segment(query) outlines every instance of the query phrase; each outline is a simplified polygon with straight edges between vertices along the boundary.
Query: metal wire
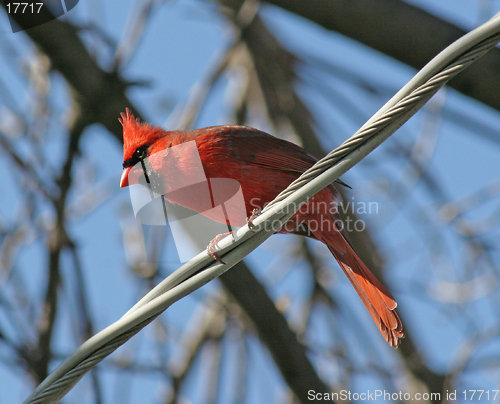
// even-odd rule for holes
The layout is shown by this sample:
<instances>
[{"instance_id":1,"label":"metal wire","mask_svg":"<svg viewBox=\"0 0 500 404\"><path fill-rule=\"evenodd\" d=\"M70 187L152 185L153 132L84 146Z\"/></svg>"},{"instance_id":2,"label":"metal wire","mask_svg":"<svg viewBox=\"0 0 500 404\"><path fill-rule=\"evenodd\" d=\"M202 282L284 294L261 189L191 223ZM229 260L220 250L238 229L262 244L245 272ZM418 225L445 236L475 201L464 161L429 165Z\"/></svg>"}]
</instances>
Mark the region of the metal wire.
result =
<instances>
[{"instance_id":1,"label":"metal wire","mask_svg":"<svg viewBox=\"0 0 500 404\"><path fill-rule=\"evenodd\" d=\"M31 403L50 403L57 402L62 399L67 392L90 370L106 357L126 342L156 318L158 316L154 316L149 319L139 324L115 338L105 345L95 351L94 353L83 360L75 367L54 383L41 392L37 397L32 399Z\"/></svg>"},{"instance_id":2,"label":"metal wire","mask_svg":"<svg viewBox=\"0 0 500 404\"><path fill-rule=\"evenodd\" d=\"M400 127L419 109L449 80L494 46L500 39L500 21L498 15L449 46L427 65L353 136L304 173L263 210L253 223L258 230L257 234L246 226L238 231L235 239L227 237L219 243L220 253L227 265L216 263L204 252L183 265L149 293L120 319L84 343L38 386L23 404L57 403L90 369L147 325L173 303L225 272L275 232L265 224L276 223L284 224L307 199L332 182L367 155Z\"/></svg>"}]
</instances>

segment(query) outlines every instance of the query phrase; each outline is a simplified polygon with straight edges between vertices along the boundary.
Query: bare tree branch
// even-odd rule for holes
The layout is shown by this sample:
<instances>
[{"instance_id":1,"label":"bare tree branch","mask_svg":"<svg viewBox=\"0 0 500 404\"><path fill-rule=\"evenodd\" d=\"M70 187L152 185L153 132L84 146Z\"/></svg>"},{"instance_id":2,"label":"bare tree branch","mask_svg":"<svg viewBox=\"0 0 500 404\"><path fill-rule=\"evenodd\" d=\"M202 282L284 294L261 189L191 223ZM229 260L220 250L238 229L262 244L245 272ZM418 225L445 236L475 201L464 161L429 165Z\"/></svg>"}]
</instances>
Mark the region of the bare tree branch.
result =
<instances>
[{"instance_id":1,"label":"bare tree branch","mask_svg":"<svg viewBox=\"0 0 500 404\"><path fill-rule=\"evenodd\" d=\"M108 72L102 69L90 55L77 33L77 29L69 23L54 19L50 23L28 29L25 32L42 51L50 58L53 68L61 73L76 92L78 101L88 117L89 121L100 123L110 131L117 139L121 140L122 134L118 118L125 107L129 107L137 117L141 117L140 113L135 109L125 93L128 84L114 71ZM19 13L13 15L21 27L26 26L27 20ZM40 14L51 14L44 6L40 11Z\"/></svg>"},{"instance_id":2,"label":"bare tree branch","mask_svg":"<svg viewBox=\"0 0 500 404\"><path fill-rule=\"evenodd\" d=\"M292 331L283 315L279 312L262 285L255 277L244 262L240 262L219 278L223 284L243 309L254 324L260 337L268 348L286 382L295 394L301 403L311 402L306 393L310 390L314 390L319 393L325 393L329 391L328 387L321 381L306 355L305 347L298 340L296 334Z\"/></svg>"},{"instance_id":3,"label":"bare tree branch","mask_svg":"<svg viewBox=\"0 0 500 404\"><path fill-rule=\"evenodd\" d=\"M462 29L402 0L310 0L306 2L301 0L267 0L266 2L280 7L314 22L326 29L338 32L419 70L439 52L466 32ZM498 75L498 66L500 62L500 49L495 48L451 81L449 86L500 111L500 94L497 90L500 86L500 75Z\"/></svg>"}]
</instances>

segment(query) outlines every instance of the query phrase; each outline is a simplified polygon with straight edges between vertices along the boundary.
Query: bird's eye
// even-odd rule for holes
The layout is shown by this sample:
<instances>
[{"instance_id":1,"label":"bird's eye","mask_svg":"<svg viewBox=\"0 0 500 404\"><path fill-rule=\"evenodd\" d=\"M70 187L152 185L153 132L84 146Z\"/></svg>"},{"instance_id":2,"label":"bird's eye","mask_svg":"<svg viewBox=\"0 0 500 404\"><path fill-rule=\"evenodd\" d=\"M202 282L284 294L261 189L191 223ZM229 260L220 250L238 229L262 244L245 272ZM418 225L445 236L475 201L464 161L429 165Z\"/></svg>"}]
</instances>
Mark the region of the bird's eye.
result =
<instances>
[{"instance_id":1,"label":"bird's eye","mask_svg":"<svg viewBox=\"0 0 500 404\"><path fill-rule=\"evenodd\" d=\"M131 167L148 157L148 153L149 145L143 145L145 146L138 147L130 158L124 161L123 166L124 168Z\"/></svg>"},{"instance_id":2,"label":"bird's eye","mask_svg":"<svg viewBox=\"0 0 500 404\"><path fill-rule=\"evenodd\" d=\"M146 158L147 148L143 146L138 148L137 148L134 153L134 157L141 160L142 159Z\"/></svg>"}]
</instances>

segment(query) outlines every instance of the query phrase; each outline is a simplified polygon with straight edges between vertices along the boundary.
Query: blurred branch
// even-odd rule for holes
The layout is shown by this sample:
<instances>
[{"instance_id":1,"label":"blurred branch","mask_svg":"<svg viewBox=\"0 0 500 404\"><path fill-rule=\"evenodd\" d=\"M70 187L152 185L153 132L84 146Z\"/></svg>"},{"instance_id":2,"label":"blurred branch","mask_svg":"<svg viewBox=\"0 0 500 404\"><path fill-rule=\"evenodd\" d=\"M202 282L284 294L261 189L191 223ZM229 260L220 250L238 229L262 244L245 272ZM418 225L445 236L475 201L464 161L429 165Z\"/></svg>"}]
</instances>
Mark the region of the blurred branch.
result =
<instances>
[{"instance_id":1,"label":"blurred branch","mask_svg":"<svg viewBox=\"0 0 500 404\"><path fill-rule=\"evenodd\" d=\"M489 202L493 198L500 196L500 179L497 179L474 192L457 200L446 203L441 206L438 212L440 218L449 223L452 222L467 212L477 208Z\"/></svg>"},{"instance_id":2,"label":"blurred branch","mask_svg":"<svg viewBox=\"0 0 500 404\"><path fill-rule=\"evenodd\" d=\"M303 344L298 341L297 336L290 328L284 316L279 312L263 286L255 277L244 262L239 262L229 271L220 276L220 280L242 308L255 326L259 336L268 348L284 379L301 403L310 402L307 395L308 390L314 390L319 393L325 393L329 391L328 387L321 381L306 354L306 350Z\"/></svg>"},{"instance_id":3,"label":"blurred branch","mask_svg":"<svg viewBox=\"0 0 500 404\"><path fill-rule=\"evenodd\" d=\"M60 264L62 250L73 245L67 233L65 224L66 214L66 204L67 196L72 184L72 170L75 156L78 152L78 144L84 130L90 123L89 116L78 113L70 130L65 162L59 177L56 181L59 187L59 195L53 201L56 212L56 217L53 229L48 235L48 250L49 254L47 287L42 310L38 323L38 339L36 350L34 368L37 381L41 382L48 376L49 362L52 356L51 344L53 330L58 308L58 292L61 285Z\"/></svg>"},{"instance_id":4,"label":"blurred branch","mask_svg":"<svg viewBox=\"0 0 500 404\"><path fill-rule=\"evenodd\" d=\"M42 179L38 176L37 171L31 164L26 161L16 152L14 148L7 139L5 134L0 132L0 146L5 150L12 160L22 171L26 173L29 178L33 181L35 185L42 194L50 201L54 201L55 190L46 185Z\"/></svg>"},{"instance_id":5,"label":"blurred branch","mask_svg":"<svg viewBox=\"0 0 500 404\"><path fill-rule=\"evenodd\" d=\"M220 326L225 323L225 313L220 306L225 304L227 300L223 293L215 298L215 303L209 303L208 307L200 305L192 317L184 333L179 338L181 348L176 351L181 353L180 358L175 357L171 358L168 368L169 368L173 386L166 401L169 404L174 404L180 401L179 393L191 368L192 364L206 342L213 338L220 338L223 327Z\"/></svg>"},{"instance_id":6,"label":"blurred branch","mask_svg":"<svg viewBox=\"0 0 500 404\"><path fill-rule=\"evenodd\" d=\"M73 262L74 269L76 277L76 284L77 294L76 298L80 311L80 315L79 317L83 323L82 331L80 333L82 340L86 340L92 336L95 332L90 311L88 300L88 294L85 285L85 281L81 262L78 250L74 243L71 242L68 247L70 250ZM96 404L100 404L103 403L103 397L102 393L101 382L97 374L98 369L93 368L90 373L94 389L95 399Z\"/></svg>"},{"instance_id":7,"label":"blurred branch","mask_svg":"<svg viewBox=\"0 0 500 404\"><path fill-rule=\"evenodd\" d=\"M156 10L157 6L165 0L149 0L145 1L138 1L134 2L135 6L140 10L128 13L129 19L124 31L124 35L119 44L116 50L113 65L113 71L117 71L120 69L125 67L135 53L142 38L148 22L154 10Z\"/></svg>"},{"instance_id":8,"label":"blurred branch","mask_svg":"<svg viewBox=\"0 0 500 404\"><path fill-rule=\"evenodd\" d=\"M394 147L393 152L396 156L401 155L408 164L407 174L405 177L405 182L404 187L409 188L413 188L418 179L424 185L426 190L434 201L435 206L437 210L444 206L450 206L450 198L447 194L441 180L421 161L415 156L411 149L400 141L396 140L393 143ZM474 230L474 226L468 221L457 211L455 215L449 222L450 227L463 241L467 243L471 251L479 251L485 254L488 250L488 242L482 239Z\"/></svg>"},{"instance_id":9,"label":"blurred branch","mask_svg":"<svg viewBox=\"0 0 500 404\"><path fill-rule=\"evenodd\" d=\"M76 92L76 96L82 108L88 116L88 121L100 123L110 131L120 142L122 138L122 128L118 121L121 112L128 106L137 117L141 117L140 113L135 109L125 93L128 83L124 80L114 71L108 72L102 69L90 55L77 33L78 29L69 23L56 19L47 23L24 31L31 39L50 59L53 68L59 71ZM22 28L25 22L20 13L11 15ZM44 7L40 10L40 14L51 13ZM5 7L3 1L1 6Z\"/></svg>"},{"instance_id":10,"label":"blurred branch","mask_svg":"<svg viewBox=\"0 0 500 404\"><path fill-rule=\"evenodd\" d=\"M175 111L171 115L166 125L167 128L176 128L176 130L191 130L194 126L198 117L199 113L209 94L213 88L216 82L227 68L231 57L237 45L237 41L228 47L230 48L224 50L222 55L218 55L214 66L210 68L206 77L200 80L193 86L188 99L179 112Z\"/></svg>"},{"instance_id":11,"label":"blurred branch","mask_svg":"<svg viewBox=\"0 0 500 404\"><path fill-rule=\"evenodd\" d=\"M61 282L60 275L60 258L61 252L66 241L64 239L64 232L60 227L54 230L49 242L48 273L47 287L41 313L37 323L38 341L35 349L31 356L32 364L31 370L34 372L36 383L40 383L47 377L49 370L49 362L52 357L51 343L58 304L58 290Z\"/></svg>"},{"instance_id":12,"label":"blurred branch","mask_svg":"<svg viewBox=\"0 0 500 404\"><path fill-rule=\"evenodd\" d=\"M500 334L500 325L497 323L484 330L479 330L471 337L464 342L462 344L456 352L451 367L451 371L446 375L445 386L447 390L451 391L457 387L457 382L455 379L466 371L468 366L469 366L475 352L480 349L487 343L493 340L498 341ZM448 397L443 403L450 403L451 401ZM494 390L496 394L498 394L498 390Z\"/></svg>"},{"instance_id":13,"label":"blurred branch","mask_svg":"<svg viewBox=\"0 0 500 404\"><path fill-rule=\"evenodd\" d=\"M464 35L466 31L402 0L366 0L362 1L336 0L266 0L266 3L275 5L314 22L328 30L336 31L417 69L421 68L438 53L455 40ZM500 63L500 49L495 48L455 78L449 82L449 86L475 99L500 111L500 77L497 70Z\"/></svg>"}]
</instances>

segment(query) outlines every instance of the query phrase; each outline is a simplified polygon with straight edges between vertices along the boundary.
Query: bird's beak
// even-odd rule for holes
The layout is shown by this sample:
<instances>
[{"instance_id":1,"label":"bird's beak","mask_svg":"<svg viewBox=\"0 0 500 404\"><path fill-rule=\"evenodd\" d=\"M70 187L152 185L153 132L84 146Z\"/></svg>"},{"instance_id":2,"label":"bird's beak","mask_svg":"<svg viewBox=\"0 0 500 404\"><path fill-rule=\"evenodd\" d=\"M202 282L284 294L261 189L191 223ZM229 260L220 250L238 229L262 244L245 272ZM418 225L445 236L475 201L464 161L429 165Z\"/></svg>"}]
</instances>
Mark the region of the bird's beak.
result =
<instances>
[{"instance_id":1,"label":"bird's beak","mask_svg":"<svg viewBox=\"0 0 500 404\"><path fill-rule=\"evenodd\" d=\"M123 188L129 186L129 174L132 168L133 167L128 167L123 170L123 171L120 182L120 188Z\"/></svg>"}]
</instances>

